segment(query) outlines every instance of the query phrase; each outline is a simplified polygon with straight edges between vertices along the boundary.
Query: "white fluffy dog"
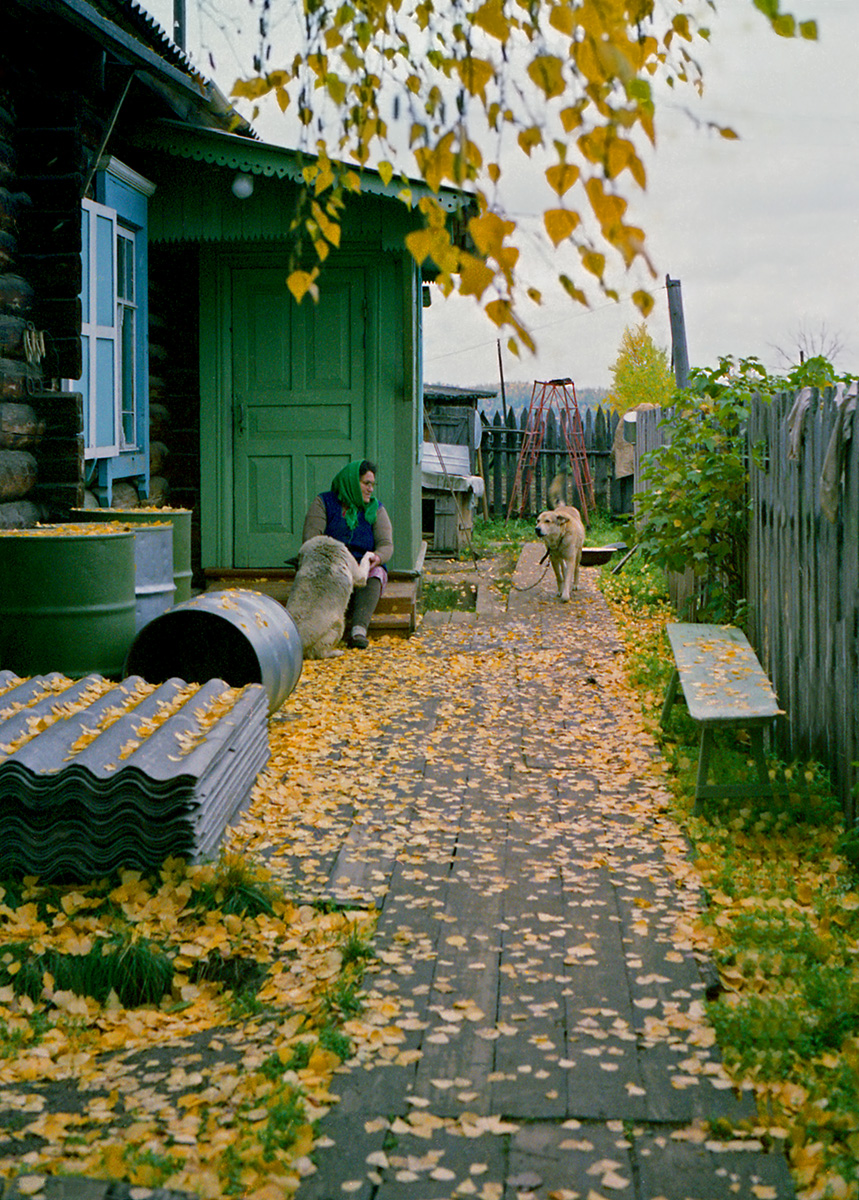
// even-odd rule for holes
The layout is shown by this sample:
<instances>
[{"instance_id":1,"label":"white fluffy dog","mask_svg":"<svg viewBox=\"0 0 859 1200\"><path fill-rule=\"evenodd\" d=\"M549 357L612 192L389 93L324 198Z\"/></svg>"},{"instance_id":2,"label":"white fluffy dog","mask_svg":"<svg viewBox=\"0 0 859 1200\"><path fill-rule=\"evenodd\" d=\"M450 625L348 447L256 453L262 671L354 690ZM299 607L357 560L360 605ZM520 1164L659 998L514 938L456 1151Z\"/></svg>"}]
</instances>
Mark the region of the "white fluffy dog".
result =
<instances>
[{"instance_id":1,"label":"white fluffy dog","mask_svg":"<svg viewBox=\"0 0 859 1200\"><path fill-rule=\"evenodd\" d=\"M285 607L295 623L301 637L304 657L308 659L330 658L342 654L344 650L335 648L344 634L346 610L354 587L366 586L370 564L370 553L365 554L359 565L347 548L335 539L322 535L311 538L300 547L297 571Z\"/></svg>"}]
</instances>

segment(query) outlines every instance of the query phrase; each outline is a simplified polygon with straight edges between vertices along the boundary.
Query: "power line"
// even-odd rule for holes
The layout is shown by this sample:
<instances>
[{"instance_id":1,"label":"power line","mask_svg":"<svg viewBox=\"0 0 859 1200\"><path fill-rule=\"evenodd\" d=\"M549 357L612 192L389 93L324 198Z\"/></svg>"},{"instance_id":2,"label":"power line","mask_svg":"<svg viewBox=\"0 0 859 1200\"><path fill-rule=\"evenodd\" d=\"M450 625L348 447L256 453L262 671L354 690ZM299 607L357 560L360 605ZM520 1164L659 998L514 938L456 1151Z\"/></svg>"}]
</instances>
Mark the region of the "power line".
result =
<instances>
[{"instance_id":1,"label":"power line","mask_svg":"<svg viewBox=\"0 0 859 1200\"><path fill-rule=\"evenodd\" d=\"M610 301L605 304L576 313L532 328L528 332L537 333L546 329L591 315L608 308L616 308L621 305L633 303L629 298L619 301ZM439 354L435 354L424 359L426 363L453 356L474 351L496 342L498 338L491 338L476 344ZM661 291L666 290L664 285L654 290Z\"/></svg>"}]
</instances>

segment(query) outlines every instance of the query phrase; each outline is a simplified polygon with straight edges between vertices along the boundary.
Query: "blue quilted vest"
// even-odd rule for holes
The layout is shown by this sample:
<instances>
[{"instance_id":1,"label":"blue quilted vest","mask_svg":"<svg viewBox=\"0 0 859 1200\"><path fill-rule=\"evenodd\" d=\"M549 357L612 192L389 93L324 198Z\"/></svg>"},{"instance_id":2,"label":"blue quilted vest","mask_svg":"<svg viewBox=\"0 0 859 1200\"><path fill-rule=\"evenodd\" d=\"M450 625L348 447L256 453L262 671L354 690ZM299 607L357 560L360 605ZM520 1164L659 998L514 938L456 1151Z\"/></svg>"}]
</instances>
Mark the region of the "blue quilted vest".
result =
<instances>
[{"instance_id":1,"label":"blue quilted vest","mask_svg":"<svg viewBox=\"0 0 859 1200\"><path fill-rule=\"evenodd\" d=\"M321 494L326 513L326 524L325 533L346 545L357 561L361 560L365 552L375 550L375 538L373 528L366 519L363 513L359 513L358 521L354 530L350 529L343 514L342 503L334 492L329 491Z\"/></svg>"}]
</instances>

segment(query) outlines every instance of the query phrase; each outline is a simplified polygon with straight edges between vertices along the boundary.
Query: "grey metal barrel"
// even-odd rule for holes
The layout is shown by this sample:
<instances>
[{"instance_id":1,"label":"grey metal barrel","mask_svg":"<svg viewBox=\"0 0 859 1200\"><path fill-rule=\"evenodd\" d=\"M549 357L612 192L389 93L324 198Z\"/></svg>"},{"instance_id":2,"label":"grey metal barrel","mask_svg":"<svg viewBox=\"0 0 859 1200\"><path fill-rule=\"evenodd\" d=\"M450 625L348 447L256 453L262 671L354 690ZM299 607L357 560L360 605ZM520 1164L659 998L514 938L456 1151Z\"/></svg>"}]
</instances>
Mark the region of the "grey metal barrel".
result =
<instances>
[{"instance_id":1,"label":"grey metal barrel","mask_svg":"<svg viewBox=\"0 0 859 1200\"><path fill-rule=\"evenodd\" d=\"M125 662L125 675L140 675L150 683L159 683L177 676L189 682L203 682L217 677L236 687L252 683L262 684L268 694L270 713L279 708L298 682L303 664L303 655L300 635L292 619L281 604L267 595L247 589L235 588L205 593L183 602L150 622L134 639Z\"/></svg>"}]
</instances>

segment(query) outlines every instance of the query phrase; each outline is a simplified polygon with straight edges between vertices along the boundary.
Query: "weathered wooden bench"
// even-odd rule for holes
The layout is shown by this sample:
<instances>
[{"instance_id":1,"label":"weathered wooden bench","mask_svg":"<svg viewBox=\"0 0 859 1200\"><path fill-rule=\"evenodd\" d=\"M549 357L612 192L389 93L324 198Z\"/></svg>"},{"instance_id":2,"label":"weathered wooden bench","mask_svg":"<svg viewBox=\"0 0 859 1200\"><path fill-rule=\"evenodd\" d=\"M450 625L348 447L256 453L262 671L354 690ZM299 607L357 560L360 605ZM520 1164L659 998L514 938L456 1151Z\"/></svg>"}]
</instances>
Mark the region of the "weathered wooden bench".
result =
<instances>
[{"instance_id":1,"label":"weathered wooden bench","mask_svg":"<svg viewBox=\"0 0 859 1200\"><path fill-rule=\"evenodd\" d=\"M701 734L694 811L698 812L701 799L772 795L772 787L763 752L763 731L781 712L774 691L745 635L736 627L705 624L668 623L666 629L676 665L667 689L660 723L665 727L673 705L678 699L678 685L682 690L690 717L701 726ZM714 730L728 727L747 728L750 735L752 756L757 770L758 784L726 785L708 784Z\"/></svg>"}]
</instances>

